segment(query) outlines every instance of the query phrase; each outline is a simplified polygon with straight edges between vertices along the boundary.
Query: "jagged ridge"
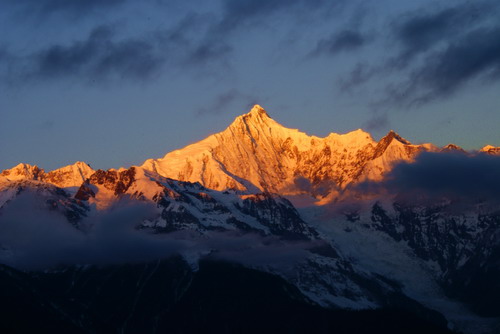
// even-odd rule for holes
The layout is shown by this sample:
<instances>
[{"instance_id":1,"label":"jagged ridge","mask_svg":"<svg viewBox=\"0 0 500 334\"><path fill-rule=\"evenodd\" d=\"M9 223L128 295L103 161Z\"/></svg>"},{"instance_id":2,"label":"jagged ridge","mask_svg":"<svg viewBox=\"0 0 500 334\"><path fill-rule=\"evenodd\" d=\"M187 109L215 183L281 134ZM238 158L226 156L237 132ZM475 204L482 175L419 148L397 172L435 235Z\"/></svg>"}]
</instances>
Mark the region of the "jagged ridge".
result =
<instances>
[{"instance_id":1,"label":"jagged ridge","mask_svg":"<svg viewBox=\"0 0 500 334\"><path fill-rule=\"evenodd\" d=\"M266 191L289 195L307 193L316 196L325 196L333 191L344 188L351 183L367 179L379 180L397 162L402 160L411 161L419 151L434 149L431 145L413 145L392 131L377 143L369 134L360 129L343 135L332 133L324 138L309 135L294 129L285 128L273 120L262 107L255 105L250 112L238 117L225 131L213 135L199 142L169 153L162 159L152 159L145 161L142 167L154 171L163 176L186 181L199 182L209 188L222 190L231 188L248 191Z\"/></svg>"}]
</instances>

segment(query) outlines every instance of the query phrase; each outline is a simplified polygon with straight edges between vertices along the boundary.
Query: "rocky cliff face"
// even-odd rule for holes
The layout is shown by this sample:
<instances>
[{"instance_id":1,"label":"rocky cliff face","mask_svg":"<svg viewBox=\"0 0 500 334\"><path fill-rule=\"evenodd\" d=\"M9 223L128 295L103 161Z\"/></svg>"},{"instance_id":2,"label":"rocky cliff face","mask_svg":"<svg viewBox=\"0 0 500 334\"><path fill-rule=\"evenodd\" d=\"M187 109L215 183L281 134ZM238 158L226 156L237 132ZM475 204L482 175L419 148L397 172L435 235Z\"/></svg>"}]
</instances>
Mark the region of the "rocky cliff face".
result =
<instances>
[{"instance_id":1,"label":"rocky cliff face","mask_svg":"<svg viewBox=\"0 0 500 334\"><path fill-rule=\"evenodd\" d=\"M471 261L472 261L476 254L490 254L492 249L497 246L493 237L500 228L500 215L497 211L483 212L479 209L458 211L452 208L451 202L434 203L425 206L394 202L389 210L379 203L375 203L371 209L370 226L375 229L386 233L397 241L404 241L413 249L416 255L426 261L433 261L438 265L442 282L446 282Z\"/></svg>"},{"instance_id":2,"label":"rocky cliff face","mask_svg":"<svg viewBox=\"0 0 500 334\"><path fill-rule=\"evenodd\" d=\"M401 203L395 202L390 206L375 203L371 209L370 220L363 220L369 228L384 232L398 242L407 244L418 258L422 259L434 274L437 281L449 297L456 298L466 303L477 313L486 317L500 317L500 308L495 301L500 292L497 281L500 270L497 258L500 253L500 215L498 208L490 210L481 209L481 205L467 208L459 205L459 211L452 201L441 201L423 206L412 203Z\"/></svg>"},{"instance_id":3,"label":"rocky cliff face","mask_svg":"<svg viewBox=\"0 0 500 334\"><path fill-rule=\"evenodd\" d=\"M314 238L315 234L300 217L296 210L290 202L278 196L265 193L249 195L242 195L232 191L222 192L206 188L198 183L192 183L168 179L138 167L131 167L130 169L119 171L112 170L106 171L98 170L81 186L76 194L75 198L99 209L109 208L125 199L147 203L152 203L157 207L149 218L140 224L140 228L154 230L156 234L189 229L203 233L207 231L230 231L239 230L256 233L263 235L273 235L296 239L307 239Z\"/></svg>"}]
</instances>

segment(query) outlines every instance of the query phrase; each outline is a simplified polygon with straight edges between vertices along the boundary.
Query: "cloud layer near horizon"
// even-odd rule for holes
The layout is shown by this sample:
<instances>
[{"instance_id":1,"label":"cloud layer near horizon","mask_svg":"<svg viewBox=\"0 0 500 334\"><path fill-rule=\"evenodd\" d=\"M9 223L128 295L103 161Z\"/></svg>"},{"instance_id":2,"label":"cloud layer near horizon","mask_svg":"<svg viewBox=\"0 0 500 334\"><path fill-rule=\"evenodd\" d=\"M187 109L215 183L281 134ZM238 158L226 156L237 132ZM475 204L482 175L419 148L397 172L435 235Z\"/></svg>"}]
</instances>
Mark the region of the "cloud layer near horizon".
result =
<instances>
[{"instance_id":1,"label":"cloud layer near horizon","mask_svg":"<svg viewBox=\"0 0 500 334\"><path fill-rule=\"evenodd\" d=\"M288 270L307 258L309 248L322 244L316 241L285 241L273 236L261 236L256 234L239 232L212 232L201 235L193 230L186 230L164 234L156 234L136 228L142 221L156 212L152 204L135 202L117 207L83 219L79 224L79 230L72 225L59 212L47 210L42 198L26 190L3 208L0 217L0 263L26 270L40 270L65 265L103 265L147 262L180 254L195 268L199 260L205 257L235 262L250 266L269 266L281 270Z\"/></svg>"},{"instance_id":2,"label":"cloud layer near horizon","mask_svg":"<svg viewBox=\"0 0 500 334\"><path fill-rule=\"evenodd\" d=\"M383 195L397 195L398 199L416 203L420 200L439 199L463 200L475 203L483 202L500 204L500 157L484 154L468 155L464 153L423 153L418 156L415 161L410 163L404 162L396 165L392 171L380 182L366 182L355 186L355 190L366 193Z\"/></svg>"}]
</instances>

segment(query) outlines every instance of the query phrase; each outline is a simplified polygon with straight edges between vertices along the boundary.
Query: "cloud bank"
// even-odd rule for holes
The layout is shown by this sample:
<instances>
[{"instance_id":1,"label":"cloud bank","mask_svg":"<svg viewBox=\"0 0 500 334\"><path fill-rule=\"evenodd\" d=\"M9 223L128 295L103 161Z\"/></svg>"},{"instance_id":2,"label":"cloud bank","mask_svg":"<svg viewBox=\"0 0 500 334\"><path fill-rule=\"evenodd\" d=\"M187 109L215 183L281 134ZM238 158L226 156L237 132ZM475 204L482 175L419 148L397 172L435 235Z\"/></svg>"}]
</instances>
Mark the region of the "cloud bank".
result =
<instances>
[{"instance_id":1,"label":"cloud bank","mask_svg":"<svg viewBox=\"0 0 500 334\"><path fill-rule=\"evenodd\" d=\"M283 241L273 236L264 237L254 234L234 232L212 232L201 235L192 229L165 234L155 234L145 230L138 230L137 227L142 220L155 214L155 208L152 204L138 203L123 205L84 219L80 224L80 229L76 228L56 211L48 211L45 204L40 197L28 192L24 192L0 211L0 262L20 269L37 270L66 265L85 265L89 264L100 265L146 262L179 254L183 255L190 264L196 267L199 259L206 257L241 263L250 266L271 266L276 269L287 270L306 259L309 254L308 249L322 244L318 241L304 242Z\"/></svg>"},{"instance_id":2,"label":"cloud bank","mask_svg":"<svg viewBox=\"0 0 500 334\"><path fill-rule=\"evenodd\" d=\"M500 196L500 157L483 154L470 155L453 152L449 153L421 153L413 163L401 163L395 166L382 182L366 182L357 186L356 190L363 193L380 194L385 195L389 194L398 195L398 198L416 202L419 198L430 199L441 199L446 198L454 200L463 200L475 202L487 202L500 204Z\"/></svg>"}]
</instances>

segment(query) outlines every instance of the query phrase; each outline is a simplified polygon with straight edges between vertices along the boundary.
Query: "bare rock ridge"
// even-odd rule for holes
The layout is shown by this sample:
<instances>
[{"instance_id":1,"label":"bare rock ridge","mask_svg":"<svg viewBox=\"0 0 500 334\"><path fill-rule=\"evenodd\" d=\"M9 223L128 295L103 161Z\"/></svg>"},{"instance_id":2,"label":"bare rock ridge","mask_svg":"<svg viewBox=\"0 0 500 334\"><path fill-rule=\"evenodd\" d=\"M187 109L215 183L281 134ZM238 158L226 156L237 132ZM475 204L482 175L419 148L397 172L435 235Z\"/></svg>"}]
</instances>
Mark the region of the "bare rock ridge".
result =
<instances>
[{"instance_id":1,"label":"bare rock ridge","mask_svg":"<svg viewBox=\"0 0 500 334\"><path fill-rule=\"evenodd\" d=\"M126 170L116 171L112 170L108 171L99 170L83 183L74 197L91 208L104 209L116 204L121 200L137 200L143 203L155 203L154 208L149 213L149 217L139 225L139 229L149 229L157 233L171 232L179 230L195 230L202 234L208 231L229 231L240 230L249 231L263 235L271 234L294 239L315 238L315 232L307 226L291 203L285 199L268 194L240 195L230 192L220 192L213 190L207 189L198 183L183 182L165 178L144 170L139 167L132 167Z\"/></svg>"}]
</instances>

